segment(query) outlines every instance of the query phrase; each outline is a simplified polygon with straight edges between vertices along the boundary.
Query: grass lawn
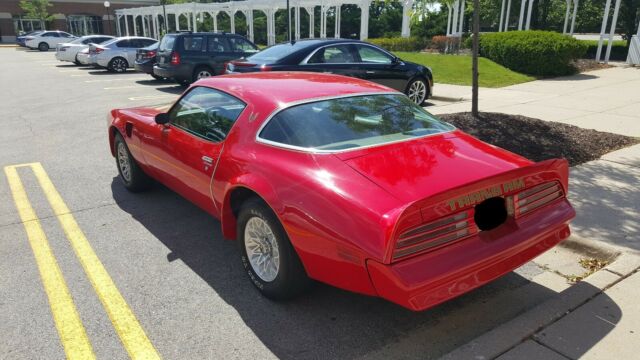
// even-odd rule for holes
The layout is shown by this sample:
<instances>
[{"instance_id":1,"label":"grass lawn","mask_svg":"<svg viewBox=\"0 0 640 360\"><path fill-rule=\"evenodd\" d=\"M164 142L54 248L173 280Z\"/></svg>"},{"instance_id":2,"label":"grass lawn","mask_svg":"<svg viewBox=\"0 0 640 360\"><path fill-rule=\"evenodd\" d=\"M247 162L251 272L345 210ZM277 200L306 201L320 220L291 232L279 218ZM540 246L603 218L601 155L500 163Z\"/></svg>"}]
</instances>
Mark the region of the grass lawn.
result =
<instances>
[{"instance_id":1,"label":"grass lawn","mask_svg":"<svg viewBox=\"0 0 640 360\"><path fill-rule=\"evenodd\" d=\"M446 55L411 52L395 52L401 59L428 66L433 70L434 82L441 83L459 85L471 85L471 56L463 55ZM502 87L535 80L535 77L522 74L508 69L488 59L480 57L479 62L479 83L481 87Z\"/></svg>"}]
</instances>

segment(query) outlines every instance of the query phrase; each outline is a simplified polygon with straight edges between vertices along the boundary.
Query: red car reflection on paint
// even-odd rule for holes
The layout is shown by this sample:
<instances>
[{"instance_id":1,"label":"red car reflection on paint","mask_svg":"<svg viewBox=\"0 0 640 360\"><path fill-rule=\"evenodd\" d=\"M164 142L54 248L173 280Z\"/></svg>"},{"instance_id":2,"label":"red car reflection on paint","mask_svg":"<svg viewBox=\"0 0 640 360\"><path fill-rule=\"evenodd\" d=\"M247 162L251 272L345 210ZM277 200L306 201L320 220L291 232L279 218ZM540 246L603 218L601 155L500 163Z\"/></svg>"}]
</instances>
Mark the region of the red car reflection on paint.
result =
<instances>
[{"instance_id":1,"label":"red car reflection on paint","mask_svg":"<svg viewBox=\"0 0 640 360\"><path fill-rule=\"evenodd\" d=\"M238 240L243 264L252 282L266 297L283 300L301 293L312 279L355 292L384 298L413 310L423 310L462 294L504 275L569 237L569 222L576 214L567 200L568 162L558 159L537 163L482 142L433 117L402 94L376 84L352 78L314 73L256 73L208 78L193 84L170 109L140 108L111 110L109 125L109 141L123 184L131 191L145 190L153 177L219 219L224 237Z\"/></svg>"}]
</instances>

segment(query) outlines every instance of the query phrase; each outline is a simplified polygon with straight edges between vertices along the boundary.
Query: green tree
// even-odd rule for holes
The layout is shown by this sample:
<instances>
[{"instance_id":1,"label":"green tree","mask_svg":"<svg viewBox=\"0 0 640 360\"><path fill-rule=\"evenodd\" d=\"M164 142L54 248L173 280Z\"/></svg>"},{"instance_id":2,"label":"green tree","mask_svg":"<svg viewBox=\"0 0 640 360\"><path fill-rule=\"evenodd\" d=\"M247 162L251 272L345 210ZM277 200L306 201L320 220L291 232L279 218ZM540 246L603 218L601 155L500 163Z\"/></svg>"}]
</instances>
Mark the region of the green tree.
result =
<instances>
[{"instance_id":1,"label":"green tree","mask_svg":"<svg viewBox=\"0 0 640 360\"><path fill-rule=\"evenodd\" d=\"M640 20L640 0L622 0L621 3L620 13L620 17L618 21L618 28L623 35L627 41L627 48L629 48L631 40L632 35L636 34L639 25L638 23Z\"/></svg>"},{"instance_id":2,"label":"green tree","mask_svg":"<svg viewBox=\"0 0 640 360\"><path fill-rule=\"evenodd\" d=\"M46 28L46 23L52 20L53 16L48 13L48 8L52 6L48 0L21 0L19 5L24 12L26 16L32 19L36 19L40 20L43 28Z\"/></svg>"}]
</instances>

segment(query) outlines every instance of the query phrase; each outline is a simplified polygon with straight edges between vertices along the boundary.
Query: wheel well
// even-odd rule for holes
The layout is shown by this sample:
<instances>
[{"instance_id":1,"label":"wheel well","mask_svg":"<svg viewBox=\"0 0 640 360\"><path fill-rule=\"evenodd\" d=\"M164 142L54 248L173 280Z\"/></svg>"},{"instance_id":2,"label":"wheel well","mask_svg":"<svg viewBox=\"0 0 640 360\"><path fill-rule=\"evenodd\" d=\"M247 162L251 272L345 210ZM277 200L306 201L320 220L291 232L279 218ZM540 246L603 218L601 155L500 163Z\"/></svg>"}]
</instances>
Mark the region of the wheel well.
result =
<instances>
[{"instance_id":1,"label":"wheel well","mask_svg":"<svg viewBox=\"0 0 640 360\"><path fill-rule=\"evenodd\" d=\"M115 158L115 135L120 132L119 131L115 126L111 126L109 130L109 141L110 149L113 157L114 156Z\"/></svg>"},{"instance_id":2,"label":"wheel well","mask_svg":"<svg viewBox=\"0 0 640 360\"><path fill-rule=\"evenodd\" d=\"M224 204L221 216L223 233L226 238L232 239L236 239L236 232L237 218L243 203L248 200L253 198L258 199L266 203L263 198L253 191L244 187L237 187L231 191Z\"/></svg>"}]
</instances>

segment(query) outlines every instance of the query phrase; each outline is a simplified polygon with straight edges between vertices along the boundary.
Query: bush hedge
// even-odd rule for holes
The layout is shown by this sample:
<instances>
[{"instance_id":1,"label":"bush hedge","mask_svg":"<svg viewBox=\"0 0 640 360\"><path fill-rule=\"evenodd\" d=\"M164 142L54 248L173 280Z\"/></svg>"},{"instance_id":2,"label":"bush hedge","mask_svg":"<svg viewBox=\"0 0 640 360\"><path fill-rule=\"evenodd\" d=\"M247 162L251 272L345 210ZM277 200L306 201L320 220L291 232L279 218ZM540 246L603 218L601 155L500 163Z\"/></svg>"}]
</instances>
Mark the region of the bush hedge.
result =
<instances>
[{"instance_id":1,"label":"bush hedge","mask_svg":"<svg viewBox=\"0 0 640 360\"><path fill-rule=\"evenodd\" d=\"M368 42L383 48L389 51L420 51L424 49L428 44L426 40L421 38L415 37L404 38L402 37L395 37L391 38L383 38L367 39Z\"/></svg>"},{"instance_id":2,"label":"bush hedge","mask_svg":"<svg viewBox=\"0 0 640 360\"><path fill-rule=\"evenodd\" d=\"M612 48L610 56L610 60L619 61L626 61L628 51L626 46L627 42L623 40L619 40L613 42ZM590 59L595 59L596 53L597 53L598 41L596 40L582 40L581 42L587 45L587 50L583 58ZM602 55L602 60L606 51L607 46L606 42L603 42Z\"/></svg>"},{"instance_id":3,"label":"bush hedge","mask_svg":"<svg viewBox=\"0 0 640 360\"><path fill-rule=\"evenodd\" d=\"M488 33L480 35L480 55L488 58L512 70L532 75L545 76L555 76L571 74L575 72L572 61L583 57L587 49L587 45L573 37L549 31L509 31L511 32Z\"/></svg>"}]
</instances>

